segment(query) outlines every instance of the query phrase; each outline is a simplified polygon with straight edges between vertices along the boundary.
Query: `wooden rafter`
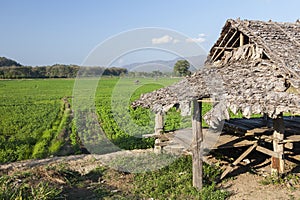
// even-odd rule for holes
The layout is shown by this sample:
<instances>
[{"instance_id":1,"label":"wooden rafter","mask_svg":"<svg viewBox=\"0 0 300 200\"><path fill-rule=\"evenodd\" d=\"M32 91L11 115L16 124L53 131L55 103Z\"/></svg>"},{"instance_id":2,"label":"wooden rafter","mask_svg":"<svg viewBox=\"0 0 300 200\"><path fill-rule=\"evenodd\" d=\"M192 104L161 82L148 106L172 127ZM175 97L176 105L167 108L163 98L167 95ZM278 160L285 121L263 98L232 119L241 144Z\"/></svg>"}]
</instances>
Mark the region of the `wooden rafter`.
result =
<instances>
[{"instance_id":1,"label":"wooden rafter","mask_svg":"<svg viewBox=\"0 0 300 200\"><path fill-rule=\"evenodd\" d=\"M230 28L223 38L221 42L220 42L218 47L220 47L222 45L226 38L229 34L231 31L231 30ZM213 55L212 58L213 59L216 54L218 51L219 50L216 50Z\"/></svg>"},{"instance_id":2,"label":"wooden rafter","mask_svg":"<svg viewBox=\"0 0 300 200\"><path fill-rule=\"evenodd\" d=\"M222 49L216 57L212 57L212 58L214 62L217 58L218 60L218 58L225 50L228 46L230 42L231 42L238 32L237 29L232 36L230 38Z\"/></svg>"},{"instance_id":3,"label":"wooden rafter","mask_svg":"<svg viewBox=\"0 0 300 200\"><path fill-rule=\"evenodd\" d=\"M233 48L239 40L239 38L238 36L232 45Z\"/></svg>"}]
</instances>

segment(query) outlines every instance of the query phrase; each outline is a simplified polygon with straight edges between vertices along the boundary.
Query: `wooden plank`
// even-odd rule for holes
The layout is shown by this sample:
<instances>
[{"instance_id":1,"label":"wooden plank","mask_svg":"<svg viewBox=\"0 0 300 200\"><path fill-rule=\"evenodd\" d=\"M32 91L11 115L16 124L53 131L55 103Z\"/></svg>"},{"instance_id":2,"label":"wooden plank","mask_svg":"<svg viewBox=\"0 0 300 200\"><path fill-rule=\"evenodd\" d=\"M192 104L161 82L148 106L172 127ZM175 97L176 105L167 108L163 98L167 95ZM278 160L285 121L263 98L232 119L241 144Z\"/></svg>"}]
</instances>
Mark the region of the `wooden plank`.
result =
<instances>
[{"instance_id":1,"label":"wooden plank","mask_svg":"<svg viewBox=\"0 0 300 200\"><path fill-rule=\"evenodd\" d=\"M300 142L300 135L292 135L288 137L287 136L286 140L283 141L287 142Z\"/></svg>"},{"instance_id":2,"label":"wooden plank","mask_svg":"<svg viewBox=\"0 0 300 200\"><path fill-rule=\"evenodd\" d=\"M197 102L210 103L216 103L220 101L215 101L209 98L210 99L205 99L197 100Z\"/></svg>"},{"instance_id":3,"label":"wooden plank","mask_svg":"<svg viewBox=\"0 0 300 200\"><path fill-rule=\"evenodd\" d=\"M284 162L283 158L284 150L284 144L279 144L279 142L283 141L284 137L284 122L282 113L279 115L278 115L276 119L273 119L273 126L274 130L273 137L273 151L278 154L279 154L279 157L272 156L271 161L271 170L272 174L279 174L284 173Z\"/></svg>"},{"instance_id":4,"label":"wooden plank","mask_svg":"<svg viewBox=\"0 0 300 200\"><path fill-rule=\"evenodd\" d=\"M159 135L163 132L164 124L163 113L161 112L159 112L155 114L155 134Z\"/></svg>"},{"instance_id":5,"label":"wooden plank","mask_svg":"<svg viewBox=\"0 0 300 200\"><path fill-rule=\"evenodd\" d=\"M273 131L273 129L271 128L264 127L260 128L256 128L249 130L248 129L245 135L250 135L261 134L267 132Z\"/></svg>"},{"instance_id":6,"label":"wooden plank","mask_svg":"<svg viewBox=\"0 0 300 200\"><path fill-rule=\"evenodd\" d=\"M154 137L152 138L157 138L161 135L159 134L154 133L152 134L146 134L142 135L142 138L149 138Z\"/></svg>"},{"instance_id":7,"label":"wooden plank","mask_svg":"<svg viewBox=\"0 0 300 200\"><path fill-rule=\"evenodd\" d=\"M249 146L253 145L256 141L250 141L248 140L244 137L240 137L229 135L220 135L217 142L212 148L213 149L220 149L233 148L238 147ZM205 142L206 138L206 136L204 139Z\"/></svg>"},{"instance_id":8,"label":"wooden plank","mask_svg":"<svg viewBox=\"0 0 300 200\"><path fill-rule=\"evenodd\" d=\"M272 157L278 158L281 156L277 153L275 153L275 152L263 147L259 146L257 146L256 150L267 155L271 156Z\"/></svg>"},{"instance_id":9,"label":"wooden plank","mask_svg":"<svg viewBox=\"0 0 300 200\"><path fill-rule=\"evenodd\" d=\"M198 104L197 100L193 100L193 105L192 126L193 137L192 148L192 154L193 170L192 168L193 174L193 186L197 189L202 189L202 166L203 166L200 149L201 151L201 144L203 140L202 125L202 104L200 101Z\"/></svg>"},{"instance_id":10,"label":"wooden plank","mask_svg":"<svg viewBox=\"0 0 300 200\"><path fill-rule=\"evenodd\" d=\"M224 172L222 173L221 178L222 179L229 173L232 171L233 167L234 166L235 166L241 161L249 154L257 147L257 143L254 144L250 147L239 157L231 164L233 165L228 166Z\"/></svg>"}]
</instances>

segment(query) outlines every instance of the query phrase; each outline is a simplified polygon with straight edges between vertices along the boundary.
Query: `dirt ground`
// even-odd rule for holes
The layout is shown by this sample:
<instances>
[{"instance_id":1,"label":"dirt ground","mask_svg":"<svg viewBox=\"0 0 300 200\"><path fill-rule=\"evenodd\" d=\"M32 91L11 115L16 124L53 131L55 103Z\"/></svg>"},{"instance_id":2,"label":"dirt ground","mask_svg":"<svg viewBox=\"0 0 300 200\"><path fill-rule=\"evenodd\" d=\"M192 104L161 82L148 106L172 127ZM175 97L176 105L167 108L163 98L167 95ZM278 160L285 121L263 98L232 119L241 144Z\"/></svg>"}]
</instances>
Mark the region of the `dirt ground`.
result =
<instances>
[{"instance_id":1,"label":"dirt ground","mask_svg":"<svg viewBox=\"0 0 300 200\"><path fill-rule=\"evenodd\" d=\"M285 168L286 174L278 179L270 177L271 171L270 167L271 161L270 157L255 151L248 156L237 166L233 170L221 184L220 182L220 187L230 192L231 193L230 200L251 200L255 199L260 200L276 200L274 199L283 200L300 200L300 159L299 152L290 153L286 155L285 164ZM224 168L241 154L244 149L242 148L225 152L223 151L221 156L222 158L217 160L216 157L220 156L220 152L214 152L215 156L209 156L210 162L218 162Z\"/></svg>"},{"instance_id":2,"label":"dirt ground","mask_svg":"<svg viewBox=\"0 0 300 200\"><path fill-rule=\"evenodd\" d=\"M300 199L300 192L299 187L293 188L293 186L285 185L286 184L280 185L273 184L263 185L261 182L266 178L262 177L264 176L247 173L236 176L234 179L222 184L223 188L231 192L233 194L228 198L231 200L255 200L253 199L262 200L281 200L285 199L289 200L296 199Z\"/></svg>"},{"instance_id":3,"label":"dirt ground","mask_svg":"<svg viewBox=\"0 0 300 200\"><path fill-rule=\"evenodd\" d=\"M229 174L225 180L218 184L219 187L230 192L231 193L230 200L244 200L251 199L268 200L281 199L300 200L300 166L298 162L295 165L295 161L300 160L300 157L292 155L287 156L286 163L287 172L290 172L289 175L280 179L281 183L270 183L273 181L269 178L270 170L270 158L258 152L253 152L238 166ZM51 158L40 160L18 162L4 165L0 165L0 171L3 173L12 173L13 171L17 171L44 166L55 165L66 162L72 169L77 171L81 174L87 174L100 165L102 160L112 159L110 158L116 155L114 153L100 156L98 155L83 155ZM132 177L128 174L121 174L115 174L111 177L118 177L106 183L116 191L125 191L125 193L119 194L121 195L126 193L126 190L130 191L130 184ZM214 152L214 156L209 157L208 160L211 162L217 163L224 168L238 156L243 149L224 152L220 156L220 152ZM83 199L89 195L88 193L79 188L77 191L69 191L72 197L79 197ZM142 151L137 150L135 151L125 151L124 154L139 153ZM294 162L290 162L289 160L293 160Z\"/></svg>"}]
</instances>

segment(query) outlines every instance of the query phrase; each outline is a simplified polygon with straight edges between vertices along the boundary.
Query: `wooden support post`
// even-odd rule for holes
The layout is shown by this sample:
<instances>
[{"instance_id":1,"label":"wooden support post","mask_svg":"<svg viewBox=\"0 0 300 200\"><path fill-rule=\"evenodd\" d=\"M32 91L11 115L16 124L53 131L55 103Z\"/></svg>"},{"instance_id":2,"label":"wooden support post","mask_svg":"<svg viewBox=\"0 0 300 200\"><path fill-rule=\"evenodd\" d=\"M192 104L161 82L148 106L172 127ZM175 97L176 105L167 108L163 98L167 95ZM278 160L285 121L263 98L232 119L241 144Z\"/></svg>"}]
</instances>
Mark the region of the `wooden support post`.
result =
<instances>
[{"instance_id":1,"label":"wooden support post","mask_svg":"<svg viewBox=\"0 0 300 200\"><path fill-rule=\"evenodd\" d=\"M193 138L192 147L192 156L193 168L192 173L193 171L193 186L197 189L202 189L202 166L203 164L201 156L201 144L203 140L202 125L202 102L197 102L197 100L193 100L193 104L192 125Z\"/></svg>"},{"instance_id":2,"label":"wooden support post","mask_svg":"<svg viewBox=\"0 0 300 200\"><path fill-rule=\"evenodd\" d=\"M243 46L244 44L244 36L242 32L240 34L240 46Z\"/></svg>"},{"instance_id":3,"label":"wooden support post","mask_svg":"<svg viewBox=\"0 0 300 200\"><path fill-rule=\"evenodd\" d=\"M153 134L157 135L161 135L163 133L164 123L163 116L163 112L159 112L155 114L155 133ZM158 145L162 142L161 141L158 137L155 141L154 149L154 153L160 154L161 152L162 154L162 146Z\"/></svg>"},{"instance_id":4,"label":"wooden support post","mask_svg":"<svg viewBox=\"0 0 300 200\"><path fill-rule=\"evenodd\" d=\"M155 119L155 134L159 135L160 134L163 132L164 125L163 114L162 112L158 112L157 114L156 112Z\"/></svg>"},{"instance_id":5,"label":"wooden support post","mask_svg":"<svg viewBox=\"0 0 300 200\"><path fill-rule=\"evenodd\" d=\"M273 174L277 174L284 173L284 144L280 142L283 141L284 137L284 122L282 113L279 115L278 115L276 119L273 119L273 127L274 131L273 136L273 151L279 155L278 157L274 157L274 155L271 159L271 173Z\"/></svg>"}]
</instances>

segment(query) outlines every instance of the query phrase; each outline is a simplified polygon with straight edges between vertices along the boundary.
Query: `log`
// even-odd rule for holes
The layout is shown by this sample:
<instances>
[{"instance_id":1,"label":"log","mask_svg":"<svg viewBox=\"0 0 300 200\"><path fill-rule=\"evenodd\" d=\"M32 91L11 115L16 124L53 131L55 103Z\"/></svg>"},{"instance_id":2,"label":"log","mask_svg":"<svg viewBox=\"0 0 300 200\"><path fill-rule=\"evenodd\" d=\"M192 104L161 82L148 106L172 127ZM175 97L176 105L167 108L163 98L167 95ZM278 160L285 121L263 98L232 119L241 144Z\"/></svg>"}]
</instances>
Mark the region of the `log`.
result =
<instances>
[{"instance_id":1,"label":"log","mask_svg":"<svg viewBox=\"0 0 300 200\"><path fill-rule=\"evenodd\" d=\"M276 175L284 173L284 158L283 160L284 152L284 144L280 143L284 140L284 122L282 113L279 115L278 115L276 119L273 119L273 127L274 131L273 136L273 151L279 155L278 157L272 156L271 161L271 173Z\"/></svg>"},{"instance_id":2,"label":"log","mask_svg":"<svg viewBox=\"0 0 300 200\"><path fill-rule=\"evenodd\" d=\"M192 168L193 174L193 186L197 189L201 190L203 185L202 182L202 177L203 179L202 172L202 167L203 165L201 155L201 144L203 140L202 123L202 102L197 103L197 100L193 100L193 104L192 125L193 138L192 147L192 154L193 170Z\"/></svg>"}]
</instances>

